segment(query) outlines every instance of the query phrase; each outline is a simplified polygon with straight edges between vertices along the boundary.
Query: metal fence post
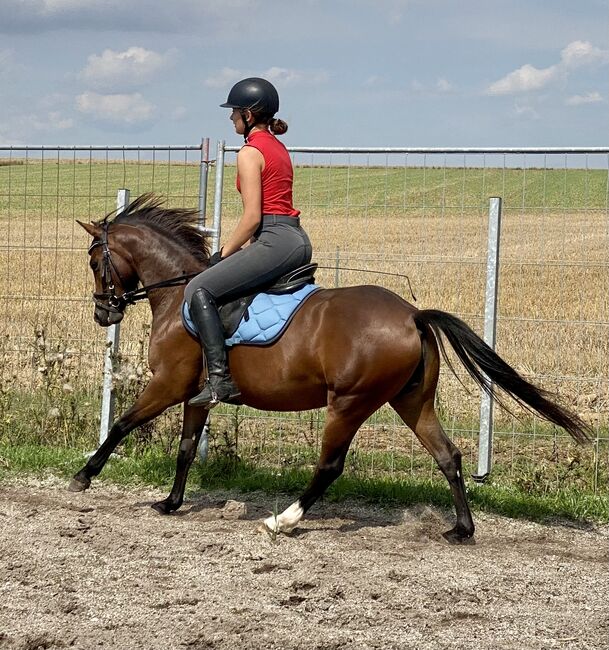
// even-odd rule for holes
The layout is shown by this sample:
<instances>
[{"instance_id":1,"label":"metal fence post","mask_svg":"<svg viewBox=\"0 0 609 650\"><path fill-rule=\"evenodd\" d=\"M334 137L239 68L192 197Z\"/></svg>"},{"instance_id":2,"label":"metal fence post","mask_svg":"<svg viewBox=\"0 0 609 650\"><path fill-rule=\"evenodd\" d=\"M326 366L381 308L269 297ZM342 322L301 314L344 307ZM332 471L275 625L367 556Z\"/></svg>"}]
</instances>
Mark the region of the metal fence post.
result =
<instances>
[{"instance_id":1,"label":"metal fence post","mask_svg":"<svg viewBox=\"0 0 609 650\"><path fill-rule=\"evenodd\" d=\"M498 197L491 197L489 205L487 260L484 324L484 340L491 348L495 350L496 337L497 295L501 215L502 199ZM493 410L493 401L489 395L483 392L481 401L480 414L480 426L477 473L472 477L478 482L484 482L490 473L492 464Z\"/></svg>"},{"instance_id":2,"label":"metal fence post","mask_svg":"<svg viewBox=\"0 0 609 650\"><path fill-rule=\"evenodd\" d=\"M209 148L210 138L203 138L201 145L201 157L199 183L199 215L198 226L202 233L206 231L207 201L209 166L210 162L209 157ZM205 462L208 456L209 446L210 415L208 413L201 435L198 447L198 454L201 461Z\"/></svg>"},{"instance_id":3,"label":"metal fence post","mask_svg":"<svg viewBox=\"0 0 609 650\"><path fill-rule=\"evenodd\" d=\"M99 441L100 446L105 441L108 435L109 429L114 416L114 410L115 392L113 386L113 361L119 349L120 333L120 324L108 326L104 359L103 382ZM119 214L128 206L130 197L130 189L119 189L117 193L117 208L116 213Z\"/></svg>"},{"instance_id":4,"label":"metal fence post","mask_svg":"<svg viewBox=\"0 0 609 650\"><path fill-rule=\"evenodd\" d=\"M217 147L213 224L211 229L206 227L206 210L209 163L209 139L205 138L202 144L202 157L200 179L199 206L200 213L199 224L200 230L212 235L212 253L219 251L221 224L221 213L224 167L224 140L218 141ZM198 448L199 459L204 462L207 458L209 449L209 432L212 418L208 415L201 436Z\"/></svg>"},{"instance_id":5,"label":"metal fence post","mask_svg":"<svg viewBox=\"0 0 609 650\"><path fill-rule=\"evenodd\" d=\"M206 225L207 203L207 194L208 184L209 166L210 162L209 157L209 150L210 138L203 138L201 144L201 156L199 182L199 219L198 223L199 229L203 231Z\"/></svg>"},{"instance_id":6,"label":"metal fence post","mask_svg":"<svg viewBox=\"0 0 609 650\"><path fill-rule=\"evenodd\" d=\"M224 166L225 143L224 139L217 142L217 153L216 158L214 208L212 232L212 253L218 252L220 246L221 224L221 215L223 188Z\"/></svg>"}]
</instances>

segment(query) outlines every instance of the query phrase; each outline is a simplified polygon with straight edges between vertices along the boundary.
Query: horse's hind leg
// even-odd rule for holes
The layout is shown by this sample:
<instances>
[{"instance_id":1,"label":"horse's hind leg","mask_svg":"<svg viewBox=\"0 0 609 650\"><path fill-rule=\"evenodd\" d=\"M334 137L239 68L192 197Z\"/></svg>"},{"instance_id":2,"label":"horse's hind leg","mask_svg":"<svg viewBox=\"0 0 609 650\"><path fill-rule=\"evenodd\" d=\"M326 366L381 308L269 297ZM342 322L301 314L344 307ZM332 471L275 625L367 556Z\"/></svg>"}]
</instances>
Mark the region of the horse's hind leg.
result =
<instances>
[{"instance_id":1,"label":"horse's hind leg","mask_svg":"<svg viewBox=\"0 0 609 650\"><path fill-rule=\"evenodd\" d=\"M433 457L449 483L454 501L457 518L457 522L454 528L442 535L451 543L472 543L474 533L474 524L467 501L465 486L462 473L461 453L444 432L435 412L433 394L426 397L421 396L422 390L415 388L413 392L397 397L389 403L395 409L402 419L413 431L422 444Z\"/></svg>"},{"instance_id":2,"label":"horse's hind leg","mask_svg":"<svg viewBox=\"0 0 609 650\"><path fill-rule=\"evenodd\" d=\"M183 502L184 494L188 473L196 454L200 439L208 414L208 410L202 408L189 406L185 401L182 434L177 459L175 480L171 491L167 498L152 505L152 508L161 514L167 514L180 508Z\"/></svg>"},{"instance_id":3,"label":"horse's hind leg","mask_svg":"<svg viewBox=\"0 0 609 650\"><path fill-rule=\"evenodd\" d=\"M320 456L314 475L309 485L300 498L279 515L273 515L264 520L264 524L267 529L275 533L292 531L307 511L323 494L333 481L337 479L342 473L346 456L351 442L360 426L381 404L370 408L370 402L361 396L349 396L335 399L329 403Z\"/></svg>"}]
</instances>

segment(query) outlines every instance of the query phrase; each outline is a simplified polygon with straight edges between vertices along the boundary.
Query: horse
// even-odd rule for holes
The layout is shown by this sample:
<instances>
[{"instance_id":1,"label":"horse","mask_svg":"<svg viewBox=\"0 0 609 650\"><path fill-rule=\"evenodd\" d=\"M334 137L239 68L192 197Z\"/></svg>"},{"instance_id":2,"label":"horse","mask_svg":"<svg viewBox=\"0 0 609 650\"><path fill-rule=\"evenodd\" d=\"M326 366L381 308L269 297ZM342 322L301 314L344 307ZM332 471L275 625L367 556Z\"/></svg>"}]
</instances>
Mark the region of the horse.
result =
<instances>
[{"instance_id":1,"label":"horse","mask_svg":"<svg viewBox=\"0 0 609 650\"><path fill-rule=\"evenodd\" d=\"M565 430L579 443L589 442L592 430L574 413L555 402L554 396L524 379L458 317L436 309L418 309L395 293L378 286L365 285L316 290L304 303L280 338L268 346L237 345L228 352L231 373L240 389L242 403L260 410L293 411L328 408L318 462L309 484L299 498L282 512L264 519L264 526L274 534L291 532L315 502L342 473L348 449L361 424L387 402L429 452L448 481L454 503L457 523L442 535L450 543L472 543L475 527L467 500L460 452L444 431L434 408L441 356L455 372L445 350L444 336L475 383L504 407L506 394L525 408ZM88 252L95 283L94 320L103 327L120 322L128 305L143 297L148 299L152 314L148 359L152 377L133 405L113 423L106 440L73 478L68 489L86 491L119 443L134 429L154 419L170 407L183 402L183 422L173 487L167 497L151 506L161 514L169 514L181 507L188 473L209 411L188 405L188 400L198 392L206 376L200 345L186 330L180 317L185 281L207 267L211 253L208 241L196 227L197 210L184 208L166 208L160 198L148 193L137 198L121 214L110 213L98 222L79 223L93 239Z\"/></svg>"}]
</instances>

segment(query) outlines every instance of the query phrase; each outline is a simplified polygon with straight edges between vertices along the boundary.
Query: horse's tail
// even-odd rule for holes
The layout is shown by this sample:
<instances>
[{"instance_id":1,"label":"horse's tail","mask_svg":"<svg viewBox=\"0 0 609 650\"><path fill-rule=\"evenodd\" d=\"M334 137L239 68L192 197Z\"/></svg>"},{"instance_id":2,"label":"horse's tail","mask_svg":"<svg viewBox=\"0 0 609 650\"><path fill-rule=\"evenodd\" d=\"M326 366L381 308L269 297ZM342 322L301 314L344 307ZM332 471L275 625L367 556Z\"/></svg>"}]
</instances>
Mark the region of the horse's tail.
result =
<instances>
[{"instance_id":1,"label":"horse's tail","mask_svg":"<svg viewBox=\"0 0 609 650\"><path fill-rule=\"evenodd\" d=\"M578 415L552 401L553 395L534 385L523 378L482 340L468 325L458 318L443 311L430 309L417 311L413 317L419 327L426 325L434 332L442 355L452 372L456 375L443 343L442 334L446 337L469 374L481 388L502 406L508 410L502 399L495 392L493 384L502 389L524 408L563 428L579 443L590 442L592 435L592 430Z\"/></svg>"}]
</instances>

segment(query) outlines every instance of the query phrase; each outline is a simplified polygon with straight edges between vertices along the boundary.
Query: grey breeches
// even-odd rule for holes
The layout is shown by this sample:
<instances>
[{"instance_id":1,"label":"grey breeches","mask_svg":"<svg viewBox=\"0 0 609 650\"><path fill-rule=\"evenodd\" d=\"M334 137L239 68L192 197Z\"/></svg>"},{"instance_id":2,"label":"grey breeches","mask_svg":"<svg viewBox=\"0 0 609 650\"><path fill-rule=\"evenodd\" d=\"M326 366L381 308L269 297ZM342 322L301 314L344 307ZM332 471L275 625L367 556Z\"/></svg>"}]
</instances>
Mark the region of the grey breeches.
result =
<instances>
[{"instance_id":1,"label":"grey breeches","mask_svg":"<svg viewBox=\"0 0 609 650\"><path fill-rule=\"evenodd\" d=\"M262 225L256 233L254 242L196 276L185 288L185 298L189 305L193 294L201 288L209 292L219 306L241 297L248 295L260 288L268 285L283 275L311 261L312 251L310 240L303 229L290 223L267 223L268 219L264 216Z\"/></svg>"}]
</instances>

